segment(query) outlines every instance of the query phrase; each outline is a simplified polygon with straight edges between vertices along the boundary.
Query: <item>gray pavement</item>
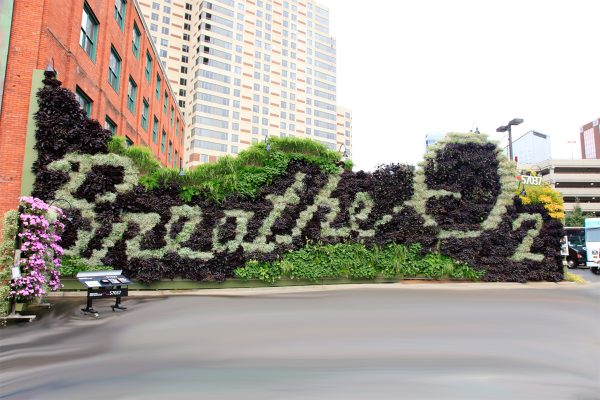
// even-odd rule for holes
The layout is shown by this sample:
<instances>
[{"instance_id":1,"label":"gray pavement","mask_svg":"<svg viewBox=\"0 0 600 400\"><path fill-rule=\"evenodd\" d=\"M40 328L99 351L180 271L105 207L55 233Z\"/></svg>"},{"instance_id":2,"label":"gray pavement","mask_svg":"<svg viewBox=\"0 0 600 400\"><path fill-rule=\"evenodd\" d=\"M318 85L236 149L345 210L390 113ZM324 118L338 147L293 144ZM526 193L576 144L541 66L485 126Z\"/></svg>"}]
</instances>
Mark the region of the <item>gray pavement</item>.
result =
<instances>
[{"instance_id":1,"label":"gray pavement","mask_svg":"<svg viewBox=\"0 0 600 400\"><path fill-rule=\"evenodd\" d=\"M390 286L347 288L324 290L274 292L255 290L246 294L137 298L126 300L127 312L111 313L109 300L95 301L95 306L102 314L99 321L80 315L81 298L54 298L55 308L35 323L0 329L0 398L5 399L409 399L600 399L600 284L527 288L508 290L480 286L478 290Z\"/></svg>"}]
</instances>

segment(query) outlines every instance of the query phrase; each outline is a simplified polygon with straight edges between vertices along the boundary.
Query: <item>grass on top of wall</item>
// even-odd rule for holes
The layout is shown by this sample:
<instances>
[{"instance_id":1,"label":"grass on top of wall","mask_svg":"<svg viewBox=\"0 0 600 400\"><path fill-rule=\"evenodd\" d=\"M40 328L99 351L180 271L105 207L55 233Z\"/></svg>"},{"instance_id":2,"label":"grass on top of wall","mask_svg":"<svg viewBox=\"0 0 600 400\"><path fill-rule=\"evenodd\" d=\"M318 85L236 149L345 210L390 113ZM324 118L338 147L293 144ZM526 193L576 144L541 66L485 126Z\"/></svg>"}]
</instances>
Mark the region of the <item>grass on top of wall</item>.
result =
<instances>
[{"instance_id":1,"label":"grass on top of wall","mask_svg":"<svg viewBox=\"0 0 600 400\"><path fill-rule=\"evenodd\" d=\"M180 175L180 171L172 168L163 168L148 148L140 146L126 146L123 137L115 136L110 139L108 147L110 152L129 157L140 171L140 183L150 190L174 185L179 187L182 200L189 201L199 196L221 203L225 198L236 195L246 198L254 198L263 186L271 183L273 179L285 173L290 160L300 160L318 166L323 173L338 173L341 158L340 154L313 140L296 138L270 138L270 152L264 142L254 144L236 156L224 156L215 163L202 164ZM345 170L352 170L352 162L348 160L342 163Z\"/></svg>"}]
</instances>

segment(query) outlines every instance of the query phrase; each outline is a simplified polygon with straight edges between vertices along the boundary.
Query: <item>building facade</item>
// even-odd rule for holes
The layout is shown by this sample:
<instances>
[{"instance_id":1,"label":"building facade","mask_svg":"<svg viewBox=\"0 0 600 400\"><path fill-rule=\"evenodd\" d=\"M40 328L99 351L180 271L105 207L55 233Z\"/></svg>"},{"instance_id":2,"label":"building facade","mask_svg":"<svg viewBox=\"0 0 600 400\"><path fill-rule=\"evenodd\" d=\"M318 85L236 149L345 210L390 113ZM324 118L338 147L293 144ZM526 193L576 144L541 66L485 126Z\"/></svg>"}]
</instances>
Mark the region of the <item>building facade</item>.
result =
<instances>
[{"instance_id":1,"label":"building facade","mask_svg":"<svg viewBox=\"0 0 600 400\"><path fill-rule=\"evenodd\" d=\"M349 109L337 106L337 140L338 150L343 153L345 157L352 158L352 111Z\"/></svg>"},{"instance_id":2,"label":"building facade","mask_svg":"<svg viewBox=\"0 0 600 400\"><path fill-rule=\"evenodd\" d=\"M156 30L161 32L168 27L170 37L187 35L190 41L186 48L189 52L185 93L185 101L186 135L186 162L191 167L206 162L216 161L220 156L237 153L253 143L263 140L267 136L312 138L335 150L345 145L350 153L352 146L351 122L346 123L346 115L352 116L348 109L338 109L336 93L336 42L329 32L329 11L312 0L291 0L287 1L267 0L191 0L181 4L186 11L191 11L190 25L175 26L170 19L170 27L160 14L153 16L153 10L164 10L164 6L175 6L176 0L142 1L144 12L156 25ZM169 73L177 80L176 56L169 55L166 62ZM343 124L343 136L339 135L341 131L339 123Z\"/></svg>"},{"instance_id":3,"label":"building facade","mask_svg":"<svg viewBox=\"0 0 600 400\"><path fill-rule=\"evenodd\" d=\"M184 121L156 50L147 32L146 25L136 0L103 1L99 0L15 0L12 19L0 124L0 149L3 159L0 165L0 189L2 193L0 201L0 213L16 207L19 196L23 193L22 182L30 165L24 161L27 136L36 129L31 120L36 108L35 93L41 82L40 72L49 67L55 70L64 87L73 91L88 114L114 133L126 137L128 143L148 146L164 165L179 167L183 162Z\"/></svg>"},{"instance_id":4,"label":"building facade","mask_svg":"<svg viewBox=\"0 0 600 400\"><path fill-rule=\"evenodd\" d=\"M582 159L600 159L600 118L584 125L580 129L580 140L582 152Z\"/></svg>"},{"instance_id":5,"label":"building facade","mask_svg":"<svg viewBox=\"0 0 600 400\"><path fill-rule=\"evenodd\" d=\"M427 149L438 141L442 139L446 136L446 133L436 132L432 133L427 133L425 137L425 148L427 152Z\"/></svg>"},{"instance_id":6,"label":"building facade","mask_svg":"<svg viewBox=\"0 0 600 400\"><path fill-rule=\"evenodd\" d=\"M158 50L161 60L167 71L167 77L176 94L178 104L183 112L185 108L186 89L191 55L191 41L193 0L161 0L157 1L141 0L139 4L143 15L149 28L149 32Z\"/></svg>"},{"instance_id":7,"label":"building facade","mask_svg":"<svg viewBox=\"0 0 600 400\"><path fill-rule=\"evenodd\" d=\"M566 160L557 160L549 159L535 164L527 165L519 164L519 169L531 169L541 175L544 181L550 184L563 195L565 207L565 211L572 211L576 203L579 202L583 212L594 213L600 217L600 159Z\"/></svg>"},{"instance_id":8,"label":"building facade","mask_svg":"<svg viewBox=\"0 0 600 400\"><path fill-rule=\"evenodd\" d=\"M542 161L551 159L551 151L550 136L533 130L526 133L513 141L513 154L518 163L532 164L542 162Z\"/></svg>"}]
</instances>

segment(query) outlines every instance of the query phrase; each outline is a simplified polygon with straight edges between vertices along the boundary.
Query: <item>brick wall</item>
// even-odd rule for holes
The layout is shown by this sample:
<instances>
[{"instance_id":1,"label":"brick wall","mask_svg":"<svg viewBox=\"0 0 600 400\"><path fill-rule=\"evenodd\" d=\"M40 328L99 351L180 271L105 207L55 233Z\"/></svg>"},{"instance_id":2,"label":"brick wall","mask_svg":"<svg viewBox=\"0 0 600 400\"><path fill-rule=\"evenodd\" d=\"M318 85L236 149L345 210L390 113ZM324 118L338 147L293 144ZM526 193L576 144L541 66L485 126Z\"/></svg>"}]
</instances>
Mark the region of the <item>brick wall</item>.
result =
<instances>
[{"instance_id":1,"label":"brick wall","mask_svg":"<svg viewBox=\"0 0 600 400\"><path fill-rule=\"evenodd\" d=\"M117 134L127 136L135 143L149 146L163 164L167 164L169 141L173 144L172 155L183 158L183 147L180 142L184 131L182 116L177 107L174 95L167 84L168 79L159 65L160 61L151 44L151 39L147 32L134 0L127 1L126 16L123 31L118 25L114 17L114 1L88 0L87 4L99 22L95 60L91 59L79 44L84 0L15 0L8 57L2 113L0 117L0 153L2 157L0 168L0 214L16 206L20 191L32 72L36 69L44 69L52 62L64 87L74 91L78 86L93 100L92 115L103 127L107 116L117 124ZM108 84L108 68L111 45L116 50L122 60L118 93ZM131 113L127 107L127 90L130 75L137 85L135 113ZM141 33L139 57L135 57L132 50L132 36L134 21ZM149 102L148 129L144 130L141 125L143 97ZM145 75L146 51L153 59L151 81L147 81ZM159 119L158 142L153 144L152 131L154 115ZM179 119L179 134L175 131L176 123L170 124L171 106L175 111L175 120ZM162 154L160 141L163 129L167 134L166 151ZM157 73L161 79L161 92L157 100L155 93ZM168 93L169 101L166 114L163 109L165 89Z\"/></svg>"},{"instance_id":2,"label":"brick wall","mask_svg":"<svg viewBox=\"0 0 600 400\"><path fill-rule=\"evenodd\" d=\"M4 215L7 210L16 208L17 200L20 195L22 169L26 136L32 72L37 66L43 15L43 3L38 0L15 0L13 13L15 17L12 23L10 37L10 45L8 53L4 91L2 113L0 117L0 154L2 159L0 163L0 214ZM21 16L27 16L27 23L23 23Z\"/></svg>"}]
</instances>

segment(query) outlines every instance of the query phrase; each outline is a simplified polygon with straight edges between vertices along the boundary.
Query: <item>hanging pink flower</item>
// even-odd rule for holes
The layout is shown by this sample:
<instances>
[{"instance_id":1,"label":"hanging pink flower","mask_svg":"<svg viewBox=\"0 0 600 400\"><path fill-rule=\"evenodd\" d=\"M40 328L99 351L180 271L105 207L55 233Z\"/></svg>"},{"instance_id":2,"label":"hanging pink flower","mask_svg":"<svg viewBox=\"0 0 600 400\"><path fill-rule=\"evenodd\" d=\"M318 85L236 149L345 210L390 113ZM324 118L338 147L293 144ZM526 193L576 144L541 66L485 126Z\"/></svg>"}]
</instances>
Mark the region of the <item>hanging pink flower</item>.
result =
<instances>
[{"instance_id":1,"label":"hanging pink flower","mask_svg":"<svg viewBox=\"0 0 600 400\"><path fill-rule=\"evenodd\" d=\"M21 197L22 212L20 216L22 231L18 235L21 239L21 262L22 276L14 280L11 286L10 294L16 296L18 301L29 301L46 293L45 286L54 291L61 287L60 278L61 257L65 253L58 243L61 239L61 235L64 229L64 225L59 219L65 215L59 207L50 206L41 200L33 197ZM54 221L50 222L46 217L50 210L58 216Z\"/></svg>"}]
</instances>

